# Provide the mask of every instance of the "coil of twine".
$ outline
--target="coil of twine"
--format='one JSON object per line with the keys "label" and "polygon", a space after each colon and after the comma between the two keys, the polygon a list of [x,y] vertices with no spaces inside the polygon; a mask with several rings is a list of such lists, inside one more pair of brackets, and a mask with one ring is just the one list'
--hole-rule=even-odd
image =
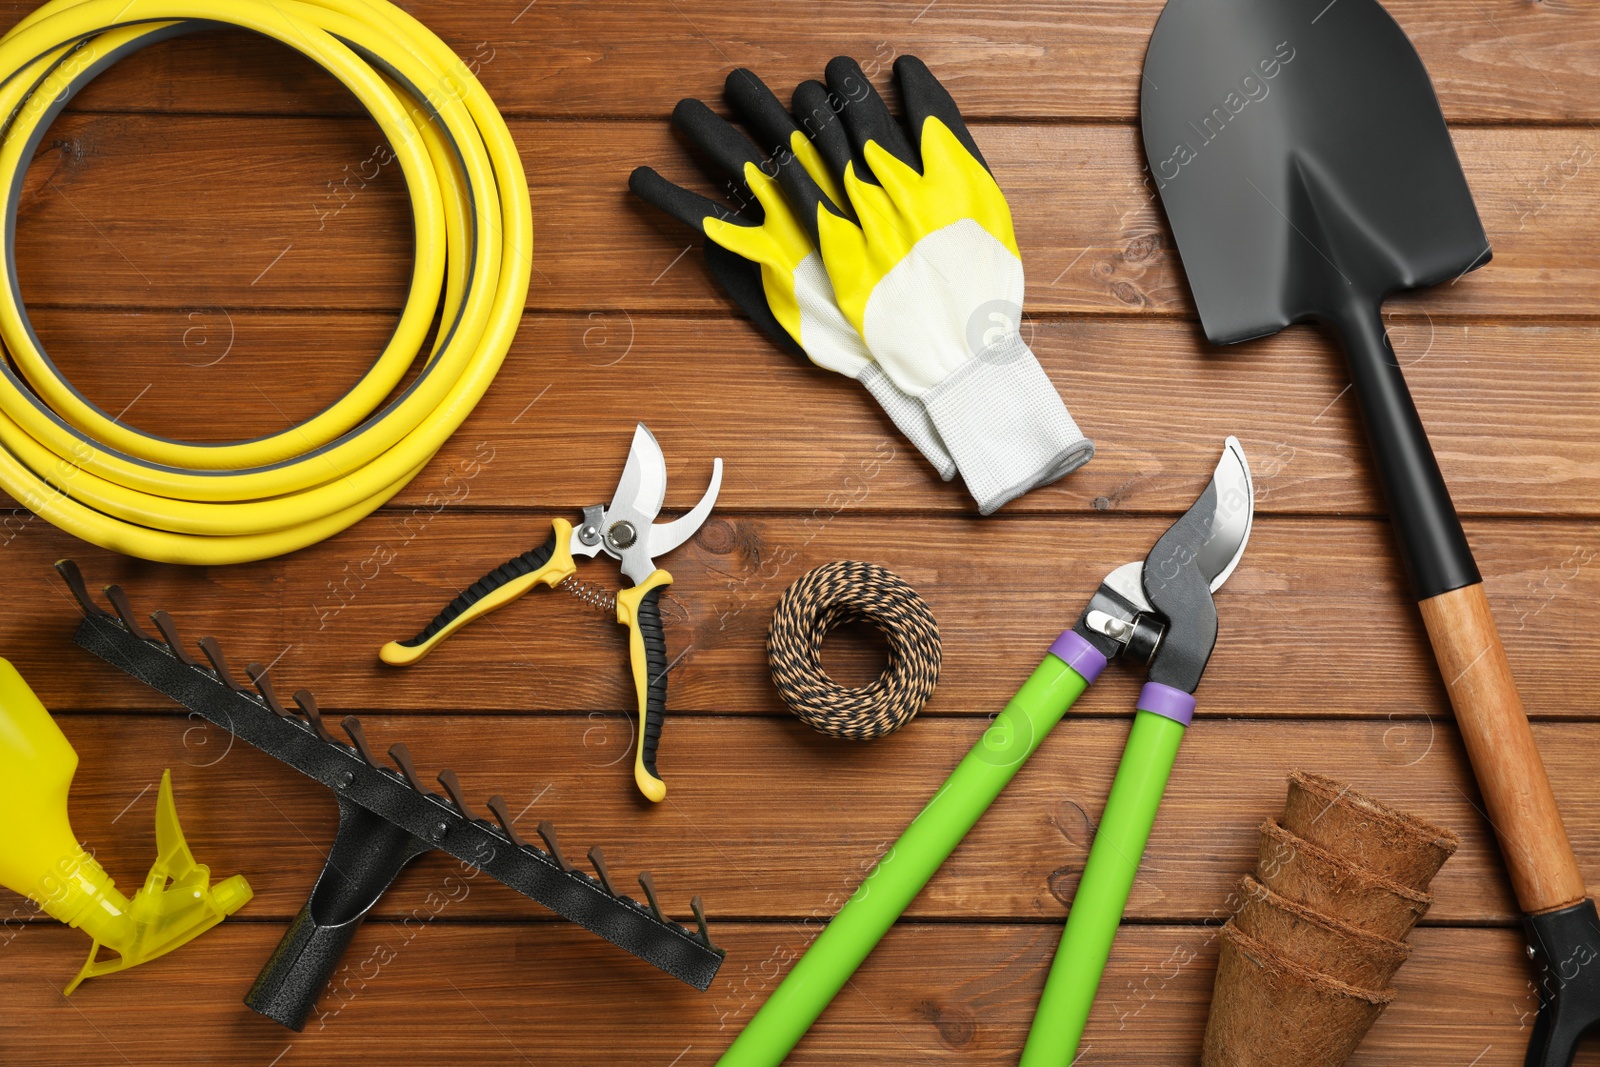
{"label": "coil of twine", "polygon": [[[835,561],[812,569],[790,586],[779,600],[769,631],[768,656],[773,682],[788,707],[806,724],[825,734],[847,740],[871,740],[896,731],[916,714],[934,691],[939,673],[941,650],[938,626],[928,605],[908,583],[884,567],[861,561]],[[867,622],[884,634],[889,646],[888,666],[876,680],[861,688],[844,687],[830,678],[821,665],[821,644],[831,630],[853,622]]]}

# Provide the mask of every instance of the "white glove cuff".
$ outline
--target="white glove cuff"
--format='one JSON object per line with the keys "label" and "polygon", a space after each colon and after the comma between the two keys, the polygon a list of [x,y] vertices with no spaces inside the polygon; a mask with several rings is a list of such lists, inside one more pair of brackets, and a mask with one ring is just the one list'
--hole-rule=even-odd
{"label": "white glove cuff", "polygon": [[956,464],[942,443],[930,420],[929,413],[918,400],[902,392],[876,363],[870,361],[857,373],[856,378],[871,394],[909,442],[920,451],[945,482],[951,480],[956,472]]}
{"label": "white glove cuff", "polygon": [[1081,466],[1093,455],[1094,447],[1074,422],[1049,378],[1021,337],[1014,335],[993,346],[921,397],[936,433],[953,458],[982,514],[986,515],[1033,488],[1053,482]]}

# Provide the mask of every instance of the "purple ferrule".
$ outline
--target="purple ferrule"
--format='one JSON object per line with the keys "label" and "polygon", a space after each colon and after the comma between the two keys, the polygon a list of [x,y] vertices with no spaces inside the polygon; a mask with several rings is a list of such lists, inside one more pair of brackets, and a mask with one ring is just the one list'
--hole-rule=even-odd
{"label": "purple ferrule", "polygon": [[1070,629],[1063,632],[1050,647],[1049,652],[1061,660],[1089,683],[1095,682],[1107,664],[1107,659],[1084,638]]}
{"label": "purple ferrule", "polygon": [[1143,687],[1135,708],[1168,718],[1186,727],[1192,722],[1196,701],[1192,695],[1181,690],[1160,683],[1148,682]]}

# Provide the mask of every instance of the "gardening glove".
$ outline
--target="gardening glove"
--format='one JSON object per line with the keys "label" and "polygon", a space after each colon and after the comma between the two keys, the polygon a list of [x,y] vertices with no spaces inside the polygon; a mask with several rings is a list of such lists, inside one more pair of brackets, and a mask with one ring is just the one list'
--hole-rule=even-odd
{"label": "gardening glove", "polygon": [[[791,117],[748,70],[729,76],[728,91],[778,165],[780,181],[819,250],[843,315],[863,337],[871,355],[901,390],[920,400],[983,514],[1084,464],[1094,452],[1020,333],[1024,278],[1009,208],[950,96],[920,60],[904,55],[893,66],[911,133],[897,123],[859,66],[846,56],[827,65],[827,87],[813,81],[796,88]],[[844,200],[815,177],[798,142],[807,140],[838,180]]]}
{"label": "gardening glove", "polygon": [[[922,403],[901,391],[872,358],[858,331],[841,313],[818,250],[772,175],[776,167],[765,160],[752,142],[698,100],[685,99],[674,109],[673,122],[726,178],[729,193],[740,205],[736,210],[669,182],[650,167],[639,167],[630,175],[629,186],[637,195],[705,235],[704,253],[709,271],[735,303],[785,350],[862,383],[905,436],[947,481],[952,478],[957,467],[935,433]],[[837,183],[808,144],[813,184],[844,200]]]}

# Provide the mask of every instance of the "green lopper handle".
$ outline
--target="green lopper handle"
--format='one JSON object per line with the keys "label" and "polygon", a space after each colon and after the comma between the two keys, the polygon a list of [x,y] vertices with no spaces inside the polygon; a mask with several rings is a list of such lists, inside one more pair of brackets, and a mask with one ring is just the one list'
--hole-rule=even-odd
{"label": "green lopper handle", "polygon": [[1192,696],[1156,682],[1145,685],[1127,742],[1026,1043],[1018,1067],[1069,1067],[1073,1062],[1184,732],[1195,705]]}
{"label": "green lopper handle", "polygon": [[718,1067],[774,1067],[781,1063],[846,982],[1057,723],[1105,666],[1105,658],[1070,630],[1059,638],[1047,656],[799,961],[718,1062]]}

